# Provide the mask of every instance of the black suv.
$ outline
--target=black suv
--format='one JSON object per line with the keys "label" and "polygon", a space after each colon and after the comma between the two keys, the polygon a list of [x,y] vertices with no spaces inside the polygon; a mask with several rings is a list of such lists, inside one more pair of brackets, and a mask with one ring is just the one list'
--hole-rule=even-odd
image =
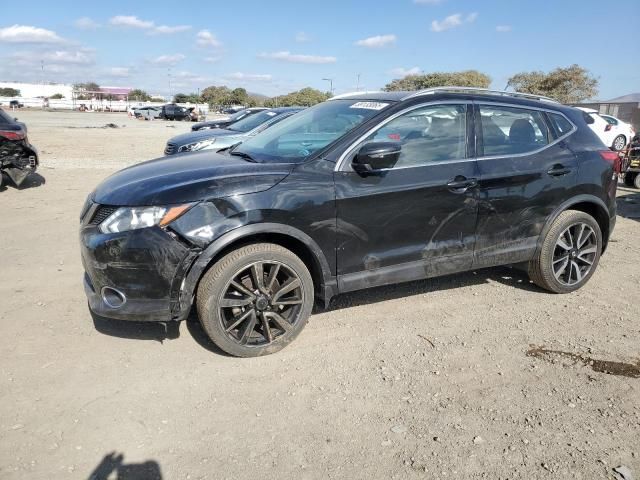
{"label": "black suv", "polygon": [[163,105],[160,114],[160,119],[171,120],[178,120],[191,121],[191,112],[189,109],[173,104],[166,104],[168,105]]}
{"label": "black suv", "polygon": [[616,154],[607,149],[587,125],[583,112],[537,96],[450,88],[416,92],[362,93],[337,97],[296,114],[232,149],[152,160],[123,170],[106,179],[89,197],[81,215],[81,243],[86,293],[93,313],[118,319],[167,321],[185,319],[194,303],[201,322],[209,337],[223,350],[236,356],[258,356],[278,351],[292,341],[306,325],[315,298],[327,304],[332,296],[343,292],[505,264],[523,264],[536,284],[551,292],[566,293],[582,287],[593,274],[615,224]]}

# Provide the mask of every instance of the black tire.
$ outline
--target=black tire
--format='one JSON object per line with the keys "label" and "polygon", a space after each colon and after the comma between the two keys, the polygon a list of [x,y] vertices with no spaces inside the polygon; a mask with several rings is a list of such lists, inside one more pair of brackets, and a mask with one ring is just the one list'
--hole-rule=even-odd
{"label": "black tire", "polygon": [[[292,252],[276,244],[259,243],[242,247],[227,254],[210,267],[201,279],[197,292],[196,305],[200,321],[209,338],[222,350],[236,357],[256,357],[277,352],[293,341],[306,325],[312,310],[314,299],[314,291],[312,278],[305,264]],[[294,298],[278,294],[295,283]]]}
{"label": "black tire", "polygon": [[615,151],[619,151],[623,150],[626,145],[627,141],[626,137],[623,135],[618,135],[618,136],[614,138],[611,148]]}
{"label": "black tire", "polygon": [[626,172],[624,176],[624,182],[625,186],[629,187],[633,187],[636,186],[635,183],[638,177],[638,173],[636,172]]}
{"label": "black tire", "polygon": [[[561,213],[554,221],[546,235],[534,259],[529,262],[528,269],[529,276],[534,283],[543,289],[556,293],[570,293],[582,287],[590,279],[597,267],[602,249],[602,235],[599,225],[593,217],[581,211],[569,210]],[[584,232],[589,230],[580,231],[580,225],[585,225],[590,228],[593,235],[585,239],[582,246],[578,245]],[[571,238],[572,232],[579,235],[577,240]],[[568,245],[573,248],[567,250]]]}

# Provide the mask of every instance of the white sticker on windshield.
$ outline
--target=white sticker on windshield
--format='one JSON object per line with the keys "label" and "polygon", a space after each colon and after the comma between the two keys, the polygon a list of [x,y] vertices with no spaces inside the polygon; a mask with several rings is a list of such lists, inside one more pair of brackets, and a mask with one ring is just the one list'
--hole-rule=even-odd
{"label": "white sticker on windshield", "polygon": [[350,106],[350,108],[371,109],[374,110],[380,110],[384,108],[389,105],[388,103],[378,102],[358,102]]}

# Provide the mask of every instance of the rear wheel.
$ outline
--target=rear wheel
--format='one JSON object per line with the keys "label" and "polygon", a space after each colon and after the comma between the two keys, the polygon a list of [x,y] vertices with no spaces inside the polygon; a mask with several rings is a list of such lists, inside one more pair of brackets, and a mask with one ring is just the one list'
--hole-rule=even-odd
{"label": "rear wheel", "polygon": [[624,135],[618,135],[614,140],[612,144],[612,148],[616,151],[620,151],[623,150],[626,145],[626,139]]}
{"label": "rear wheel", "polygon": [[532,281],[542,288],[555,293],[569,293],[582,287],[592,276],[598,264],[602,247],[602,234],[599,226],[593,217],[583,212],[570,210],[561,213],[556,219],[544,238],[542,246],[534,259],[529,262],[529,274]]}
{"label": "rear wheel", "polygon": [[214,264],[204,275],[198,288],[196,303],[201,324],[212,341],[225,352],[238,357],[255,357],[277,352],[293,341],[306,325],[313,306],[313,284],[311,276],[305,264],[289,250],[275,244],[261,243],[246,246],[231,252]]}
{"label": "rear wheel", "polygon": [[629,187],[633,187],[636,186],[635,184],[638,177],[638,173],[636,172],[626,172],[624,176],[624,182],[625,186]]}
{"label": "rear wheel", "polygon": [[640,189],[640,174],[636,173],[634,181],[634,187],[638,189]]}

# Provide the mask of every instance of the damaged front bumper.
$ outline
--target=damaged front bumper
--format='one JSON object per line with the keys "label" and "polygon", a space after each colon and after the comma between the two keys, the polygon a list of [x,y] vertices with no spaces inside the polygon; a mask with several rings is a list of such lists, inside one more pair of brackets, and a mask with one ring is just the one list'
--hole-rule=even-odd
{"label": "damaged front bumper", "polygon": [[134,321],[163,321],[182,320],[188,315],[191,301],[180,301],[185,273],[201,251],[170,230],[157,227],[153,227],[112,234],[101,234],[95,219],[99,217],[101,205],[94,204],[84,209],[80,234],[81,257],[85,272],[84,287],[91,311],[97,315],[109,318]]}
{"label": "damaged front bumper", "polygon": [[0,148],[0,170],[6,174],[18,188],[30,174],[35,172],[39,165],[38,153],[35,147],[30,144],[22,142],[4,142]]}

